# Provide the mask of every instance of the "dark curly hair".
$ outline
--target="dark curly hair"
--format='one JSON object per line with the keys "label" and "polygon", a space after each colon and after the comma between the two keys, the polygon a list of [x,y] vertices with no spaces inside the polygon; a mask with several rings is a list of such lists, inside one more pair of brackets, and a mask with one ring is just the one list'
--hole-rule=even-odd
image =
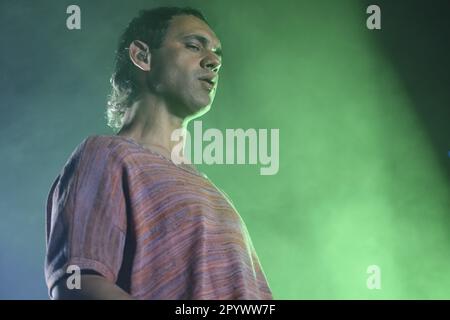
{"label": "dark curly hair", "polygon": [[136,82],[133,76],[133,65],[129,57],[128,49],[133,40],[139,40],[147,44],[150,49],[156,49],[160,47],[164,39],[165,34],[172,18],[181,15],[192,15],[202,20],[207,23],[206,19],[200,11],[192,8],[186,7],[182,8],[176,7],[159,7],[153,9],[140,11],[138,16],[132,19],[120,37],[116,53],[113,73],[110,80],[112,90],[108,100],[106,113],[107,123],[116,132],[122,128],[123,124],[123,118],[127,109],[132,105],[139,93],[137,87]]}

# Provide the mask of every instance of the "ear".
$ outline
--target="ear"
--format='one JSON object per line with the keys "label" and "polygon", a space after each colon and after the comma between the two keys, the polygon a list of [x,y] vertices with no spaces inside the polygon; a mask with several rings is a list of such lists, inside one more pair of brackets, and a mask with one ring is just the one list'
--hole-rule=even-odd
{"label": "ear", "polygon": [[143,42],[138,40],[135,40],[130,44],[129,49],[129,56],[134,65],[140,69],[144,71],[150,71],[150,65],[151,55],[148,46]]}

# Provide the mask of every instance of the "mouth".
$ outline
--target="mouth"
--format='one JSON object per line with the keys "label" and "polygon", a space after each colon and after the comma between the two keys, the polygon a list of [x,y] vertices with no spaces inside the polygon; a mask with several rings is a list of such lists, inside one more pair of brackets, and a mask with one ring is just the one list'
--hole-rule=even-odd
{"label": "mouth", "polygon": [[211,77],[201,77],[203,78],[199,78],[203,86],[206,90],[211,91],[215,88],[216,84],[216,82],[215,78]]}

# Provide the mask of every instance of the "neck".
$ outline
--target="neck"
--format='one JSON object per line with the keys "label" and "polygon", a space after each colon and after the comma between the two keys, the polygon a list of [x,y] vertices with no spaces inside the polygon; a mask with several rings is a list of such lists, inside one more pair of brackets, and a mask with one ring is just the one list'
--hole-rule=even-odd
{"label": "neck", "polygon": [[133,104],[126,112],[124,119],[124,125],[117,135],[130,138],[145,147],[150,149],[154,148],[161,149],[167,156],[171,157],[173,148],[181,142],[183,147],[181,154],[176,154],[182,158],[184,154],[184,134],[179,140],[171,141],[171,134],[177,129],[185,131],[187,126],[187,120],[178,117],[170,113],[166,103],[150,93],[146,93],[136,101]]}

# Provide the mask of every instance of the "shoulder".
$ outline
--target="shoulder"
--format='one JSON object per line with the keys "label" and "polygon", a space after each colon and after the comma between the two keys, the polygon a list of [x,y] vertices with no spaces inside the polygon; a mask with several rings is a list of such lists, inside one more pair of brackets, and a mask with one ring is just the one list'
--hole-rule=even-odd
{"label": "shoulder", "polygon": [[116,157],[123,158],[129,153],[130,149],[137,147],[127,139],[119,136],[105,135],[94,135],[86,138],[81,144],[84,153],[98,154],[102,154],[107,155],[111,157]]}
{"label": "shoulder", "polygon": [[85,138],[81,144],[85,149],[85,150],[94,151],[105,153],[119,152],[130,144],[126,139],[118,136],[104,135],[92,135]]}
{"label": "shoulder", "polygon": [[95,166],[115,166],[123,162],[125,157],[129,154],[129,148],[133,146],[128,141],[117,136],[99,135],[93,135],[85,138],[75,149],[70,156],[66,164],[70,166],[81,166],[86,165],[90,167]]}
{"label": "shoulder", "polygon": [[[75,188],[79,185],[87,184],[93,186],[99,181],[104,184],[115,179],[119,179],[124,172],[127,165],[125,159],[130,152],[129,148],[134,146],[125,140],[111,136],[104,136],[96,135],[94,136],[89,136],[76,146],[72,153],[69,157],[53,183],[50,191],[49,200],[56,189],[57,196],[64,197],[71,187]],[[52,204],[48,201],[47,207]]]}

